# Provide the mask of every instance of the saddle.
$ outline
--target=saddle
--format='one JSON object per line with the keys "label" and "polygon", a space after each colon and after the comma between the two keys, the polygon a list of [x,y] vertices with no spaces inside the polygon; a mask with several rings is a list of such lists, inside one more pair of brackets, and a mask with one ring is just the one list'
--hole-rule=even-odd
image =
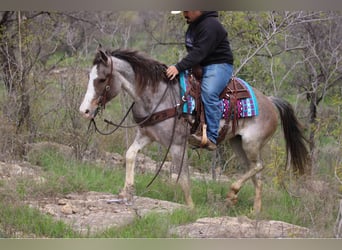
{"label": "saddle", "polygon": [[[188,76],[188,81],[190,85],[189,91],[184,95],[191,95],[194,99],[196,104],[195,109],[192,115],[186,117],[186,118],[191,126],[190,132],[192,134],[196,133],[202,136],[202,145],[205,145],[207,142],[206,127],[207,127],[204,114],[205,108],[202,102],[201,95],[202,68],[198,66],[192,69]],[[227,84],[225,88],[220,95],[220,99],[225,99],[229,100],[230,104],[230,109],[227,117],[225,120],[225,124],[219,133],[217,140],[218,145],[225,137],[227,133],[230,120],[232,120],[232,133],[235,134],[235,130],[238,124],[238,120],[237,101],[240,99],[250,98],[251,97],[249,92],[246,88],[237,78],[233,77]]]}

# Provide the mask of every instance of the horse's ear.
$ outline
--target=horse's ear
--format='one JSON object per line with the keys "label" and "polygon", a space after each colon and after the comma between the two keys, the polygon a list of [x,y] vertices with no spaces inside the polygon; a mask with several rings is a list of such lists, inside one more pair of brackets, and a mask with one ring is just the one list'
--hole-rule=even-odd
{"label": "horse's ear", "polygon": [[100,53],[100,58],[102,62],[106,65],[108,64],[108,56],[106,52],[102,49],[102,45],[101,48],[99,44],[98,51],[99,55]]}

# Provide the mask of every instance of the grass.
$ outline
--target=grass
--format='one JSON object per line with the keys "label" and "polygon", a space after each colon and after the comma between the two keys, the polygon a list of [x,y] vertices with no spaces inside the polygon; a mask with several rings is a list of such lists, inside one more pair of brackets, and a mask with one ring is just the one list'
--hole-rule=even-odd
{"label": "grass", "polygon": [[121,228],[113,228],[106,231],[98,235],[99,237],[116,238],[163,238],[168,237],[168,231],[171,225],[177,225],[186,223],[195,220],[195,215],[191,211],[183,209],[179,209],[169,214],[161,214],[151,213],[141,218],[136,220],[131,224],[125,227]]}
{"label": "grass", "polygon": [[48,151],[40,156],[40,163],[42,168],[45,172],[45,177],[49,183],[48,187],[42,186],[43,192],[67,194],[73,192],[83,192],[89,190],[103,192],[112,192],[114,193],[119,191],[119,187],[123,185],[124,171],[115,171],[115,173],[110,169],[106,169],[98,165],[78,162],[74,160],[65,159],[62,155],[51,151]]}
{"label": "grass", "polygon": [[0,222],[2,234],[2,237],[15,237],[17,236],[26,238],[31,237],[68,238],[73,238],[81,236],[76,233],[67,225],[60,221],[55,221],[49,216],[41,214],[38,210],[31,208],[27,206],[13,205],[6,203],[0,202]]}
{"label": "grass", "polygon": [[[32,237],[67,238],[80,237],[77,233],[72,231],[70,227],[62,222],[53,220],[50,216],[42,214],[37,210],[21,204],[20,201],[29,197],[55,197],[62,194],[91,191],[118,193],[124,182],[124,169],[117,170],[106,168],[100,165],[80,162],[68,159],[53,151],[48,150],[40,153],[34,159],[39,163],[46,181],[40,184],[35,184],[31,181],[25,180],[19,180],[11,195],[0,191],[1,198],[0,207],[0,236],[5,237],[16,237],[14,232],[22,232],[23,236]],[[263,201],[263,210],[257,217],[253,213],[254,188],[251,182],[247,182],[240,191],[238,204],[230,209],[223,205],[230,184],[212,181],[192,180],[192,195],[196,208],[192,211],[182,209],[163,215],[152,213],[137,219],[130,225],[120,228],[111,228],[102,233],[98,233],[93,237],[130,238],[160,238],[169,237],[168,232],[170,227],[192,222],[201,217],[232,216],[247,216],[253,219],[268,220],[278,220],[304,226],[312,226],[312,215],[306,212],[307,207],[323,206],[322,201],[319,205],[316,200],[311,200],[309,204],[303,199],[294,198],[282,189],[272,182],[264,184]],[[147,190],[146,186],[154,175],[145,173],[136,175],[136,195],[180,203],[184,203],[182,191],[177,185],[170,183],[166,176],[159,176]],[[331,226],[326,225],[324,231],[331,230]],[[331,214],[330,221],[335,218]],[[1,187],[7,185],[2,182]],[[323,210],[323,207],[315,210]]]}

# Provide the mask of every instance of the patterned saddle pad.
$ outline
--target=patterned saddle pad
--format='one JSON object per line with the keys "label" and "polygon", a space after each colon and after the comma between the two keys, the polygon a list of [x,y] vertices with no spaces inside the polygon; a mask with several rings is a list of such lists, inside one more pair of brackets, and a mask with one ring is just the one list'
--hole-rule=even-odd
{"label": "patterned saddle pad", "polygon": [[[237,78],[247,89],[249,92],[251,97],[237,100],[236,104],[238,112],[238,118],[241,118],[257,116],[259,112],[258,109],[258,105],[256,97],[252,87],[248,83],[241,79]],[[183,106],[183,114],[192,114],[195,109],[196,102],[192,96],[188,95],[185,103]],[[185,72],[180,72],[180,79],[181,95],[184,96],[186,92],[189,88],[188,75],[188,71],[183,71]],[[219,105],[222,111],[222,118],[226,119],[229,114],[230,105],[230,101],[226,99],[222,99]]]}

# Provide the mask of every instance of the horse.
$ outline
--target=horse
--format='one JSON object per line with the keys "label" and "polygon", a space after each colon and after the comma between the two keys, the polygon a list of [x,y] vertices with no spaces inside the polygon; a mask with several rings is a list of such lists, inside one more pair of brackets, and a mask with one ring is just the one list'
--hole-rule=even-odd
{"label": "horse", "polygon": [[[121,91],[125,91],[134,101],[131,111],[136,122],[137,122],[135,139],[126,151],[125,158],[126,169],[124,186],[118,196],[123,200],[128,201],[132,200],[134,191],[134,178],[135,160],[138,152],[144,147],[152,142],[156,142],[169,149],[172,165],[179,173],[178,182],[183,192],[186,205],[194,207],[190,189],[190,176],[187,155],[185,149],[188,143],[189,129],[188,123],[175,112],[161,120],[148,124],[143,123],[156,113],[161,114],[166,110],[176,110],[181,101],[179,79],[169,80],[165,73],[167,66],[143,52],[137,50],[121,49],[110,51],[99,48],[96,53],[89,75],[88,87],[79,109],[81,114],[86,118],[92,120],[101,108],[105,107],[106,103],[116,97]],[[226,198],[227,204],[236,204],[238,197],[238,192],[246,181],[251,178],[255,189],[255,194],[253,208],[257,214],[261,209],[261,193],[262,187],[261,172],[264,168],[261,157],[261,150],[276,131],[280,119],[286,144],[287,161],[296,173],[304,175],[308,161],[308,152],[305,144],[306,140],[302,133],[302,127],[298,120],[290,103],[280,97],[266,96],[253,87],[259,108],[259,115],[248,118],[240,119],[233,133],[231,122],[227,125],[223,119],[220,123],[220,127],[229,126],[225,139],[229,141],[234,153],[240,158],[243,164],[247,166],[247,171],[231,185]]]}

